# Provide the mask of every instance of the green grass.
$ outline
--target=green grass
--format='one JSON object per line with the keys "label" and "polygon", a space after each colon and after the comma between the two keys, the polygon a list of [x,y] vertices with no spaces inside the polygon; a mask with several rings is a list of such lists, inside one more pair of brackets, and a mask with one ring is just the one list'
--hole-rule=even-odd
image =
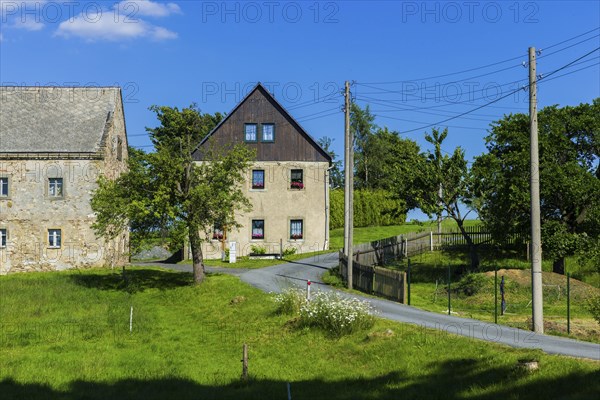
{"label": "green grass", "polygon": [[[171,399],[286,399],[286,383],[291,382],[292,399],[387,399],[410,398],[447,399],[470,398],[498,399],[557,398],[581,399],[594,398],[600,390],[600,363],[543,354],[537,351],[519,350],[413,326],[378,320],[373,328],[334,340],[317,330],[295,328],[287,316],[278,315],[270,296],[242,283],[237,277],[211,274],[202,286],[190,286],[191,275],[157,269],[128,269],[126,286],[120,273],[99,270],[20,274],[0,277],[0,320],[2,324],[0,354],[0,391],[3,399]],[[240,383],[242,343],[249,344],[250,382]],[[540,361],[540,371],[527,373],[517,367],[517,360],[534,357]],[[129,333],[129,311],[134,305],[133,333]]]}
{"label": "green grass", "polygon": [[[429,221],[420,223],[407,223],[403,225],[381,226],[354,228],[353,244],[365,243],[381,239],[408,233],[423,232],[432,230],[437,231],[437,221]],[[343,248],[344,238],[344,228],[330,230],[330,248],[335,250]],[[457,228],[457,226],[454,220],[444,220],[442,224],[445,229]],[[465,226],[474,226],[481,223],[477,220],[465,220]]]}
{"label": "green grass", "polygon": [[[448,312],[448,295],[447,284],[449,267],[451,274],[451,307],[453,312],[460,316],[490,322],[494,322],[494,281],[493,272],[495,267],[503,271],[498,274],[498,285],[505,274],[505,298],[508,305],[506,315],[498,317],[498,323],[528,329],[531,307],[530,263],[511,252],[496,253],[490,252],[480,252],[481,261],[480,272],[475,275],[481,277],[482,287],[478,293],[468,296],[458,290],[461,277],[469,262],[468,253],[459,251],[449,252],[430,252],[411,258],[411,305],[434,312]],[[566,277],[551,273],[553,264],[546,260],[543,264],[544,273],[543,277],[544,313],[547,333],[567,336],[567,312]],[[599,288],[571,279],[571,336],[579,339],[600,342],[600,328],[586,307],[587,298],[600,294]],[[406,270],[407,265],[406,261],[399,261],[389,267]],[[500,293],[498,289],[498,310],[500,310]]]}

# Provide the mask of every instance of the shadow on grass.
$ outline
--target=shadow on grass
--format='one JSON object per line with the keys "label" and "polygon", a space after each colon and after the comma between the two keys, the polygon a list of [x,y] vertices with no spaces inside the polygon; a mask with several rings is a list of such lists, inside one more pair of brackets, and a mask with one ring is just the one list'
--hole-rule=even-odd
{"label": "shadow on grass", "polygon": [[[291,382],[291,399],[398,399],[402,398],[461,399],[474,396],[479,399],[498,399],[515,398],[524,399],[557,398],[582,399],[593,398],[600,390],[600,371],[573,373],[554,378],[538,378],[516,368],[492,367],[487,362],[470,358],[449,360],[442,363],[431,364],[430,373],[407,375],[402,369],[373,378],[360,378],[332,381],[317,379]],[[32,383],[19,383],[9,378],[0,383],[0,391],[5,399],[58,400],[83,399],[95,400],[114,399],[146,400],[171,399],[287,399],[287,382],[278,380],[252,379],[246,384],[238,381],[226,384],[203,385],[191,380],[173,377],[153,380],[126,379],[112,383],[79,381],[72,381],[64,392],[55,390],[44,384]]]}
{"label": "shadow on grass", "polygon": [[121,272],[106,274],[74,274],[70,276],[75,283],[81,286],[102,290],[121,291],[132,293],[142,292],[148,289],[155,289],[166,290],[184,286],[190,286],[193,282],[193,277],[191,273],[181,272],[174,272],[156,269],[125,269]]}

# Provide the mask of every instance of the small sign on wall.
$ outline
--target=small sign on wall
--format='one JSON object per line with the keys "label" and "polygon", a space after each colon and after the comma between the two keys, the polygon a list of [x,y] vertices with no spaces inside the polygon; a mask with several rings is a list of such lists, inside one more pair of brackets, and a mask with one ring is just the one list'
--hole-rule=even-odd
{"label": "small sign on wall", "polygon": [[236,242],[229,242],[229,263],[236,263]]}

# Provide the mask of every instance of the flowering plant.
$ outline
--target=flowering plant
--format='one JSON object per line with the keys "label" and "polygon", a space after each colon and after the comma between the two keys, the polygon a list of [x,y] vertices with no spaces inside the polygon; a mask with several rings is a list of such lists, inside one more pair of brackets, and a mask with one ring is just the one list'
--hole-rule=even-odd
{"label": "flowering plant", "polygon": [[264,234],[257,233],[253,233],[252,235],[252,239],[262,239],[264,238]]}
{"label": "flowering plant", "polygon": [[302,239],[303,237],[303,235],[301,234],[292,234],[291,237],[291,239],[298,240],[298,239]]}
{"label": "flowering plant", "polygon": [[253,183],[252,186],[253,189],[264,189],[264,183],[262,182],[256,182],[258,183]]}
{"label": "flowering plant", "polygon": [[302,182],[298,182],[292,181],[291,184],[291,188],[296,189],[302,189],[304,188],[304,184]]}
{"label": "flowering plant", "polygon": [[213,233],[213,239],[217,239],[219,240],[223,239],[224,236],[223,233],[215,233],[217,232]]}

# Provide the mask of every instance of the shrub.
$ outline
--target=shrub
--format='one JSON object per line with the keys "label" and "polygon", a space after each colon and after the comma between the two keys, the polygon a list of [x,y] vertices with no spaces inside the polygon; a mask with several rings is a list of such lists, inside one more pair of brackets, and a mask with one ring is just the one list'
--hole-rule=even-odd
{"label": "shrub", "polygon": [[283,255],[284,257],[294,255],[296,253],[297,249],[294,247],[288,247],[283,251]]}
{"label": "shrub", "polygon": [[[354,216],[355,214],[354,227],[397,225],[405,223],[406,217],[406,204],[404,200],[400,199],[392,193],[385,190],[378,189],[376,190],[356,190],[354,193]],[[343,227],[344,221],[344,193],[343,189],[337,189],[330,192],[330,228],[334,229]]]}
{"label": "shrub", "polygon": [[587,300],[587,306],[588,310],[592,313],[593,318],[600,324],[600,295],[595,295],[597,296],[592,297]]}
{"label": "shrub", "polygon": [[457,282],[455,288],[458,294],[461,294],[467,296],[471,296],[479,293],[481,289],[485,286],[485,277],[480,274],[467,274],[461,278],[459,282]]}
{"label": "shrub", "polygon": [[289,288],[275,295],[274,299],[277,305],[277,311],[279,314],[292,315],[299,314],[301,307],[307,303],[306,297],[306,293],[302,289],[296,288]]}
{"label": "shrub", "polygon": [[252,245],[251,248],[251,254],[259,255],[263,255],[266,254],[266,249],[264,246],[256,245]]}
{"label": "shrub", "polygon": [[334,292],[316,292],[310,302],[304,302],[300,309],[300,326],[315,327],[320,328],[335,337],[339,337],[359,330],[368,328],[372,326],[374,322],[372,314],[373,310],[369,303],[353,298],[345,298]]}

